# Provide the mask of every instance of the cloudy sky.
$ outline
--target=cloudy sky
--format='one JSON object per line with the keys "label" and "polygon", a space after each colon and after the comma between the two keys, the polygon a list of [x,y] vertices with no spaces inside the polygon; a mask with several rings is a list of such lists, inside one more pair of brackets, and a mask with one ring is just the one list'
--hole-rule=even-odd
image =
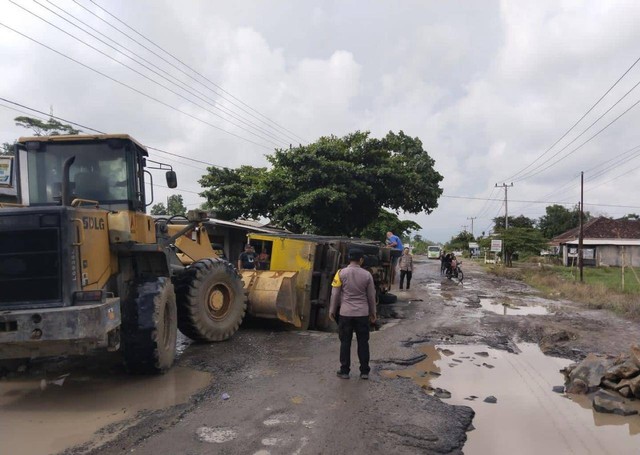
{"label": "cloudy sky", "polygon": [[[640,64],[633,66],[640,55],[640,2],[632,1],[344,1],[236,1],[3,0],[0,4],[0,97],[106,132],[129,133],[148,146],[219,166],[264,165],[272,148],[313,141],[320,136],[366,130],[379,137],[392,130],[420,137],[443,177],[444,196],[433,214],[404,214],[421,225],[423,237],[444,242],[474,221],[474,234],[491,229],[491,218],[504,213],[504,191],[494,185],[509,182],[509,214],[538,218],[549,203],[575,204],[579,199],[579,172],[585,171],[585,209],[612,217],[640,211],[637,189],[640,172],[640,107],[633,107],[640,99]],[[153,151],[152,158],[172,164],[178,173],[180,191],[190,209],[200,204],[198,179],[206,171],[204,164]],[[31,112],[0,100],[0,141],[12,141],[25,133],[11,119]],[[569,130],[629,69],[628,73],[573,129]],[[167,199],[167,189],[156,187],[156,201]]]}

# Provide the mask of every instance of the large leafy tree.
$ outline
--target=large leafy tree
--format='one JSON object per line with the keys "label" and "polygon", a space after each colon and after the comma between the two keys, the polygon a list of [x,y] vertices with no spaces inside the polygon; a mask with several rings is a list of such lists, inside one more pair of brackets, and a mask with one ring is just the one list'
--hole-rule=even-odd
{"label": "large leafy tree", "polygon": [[[577,205],[570,210],[560,205],[554,204],[556,205],[547,206],[545,210],[545,214],[539,219],[538,226],[545,238],[550,239],[571,229],[579,226],[580,220],[580,211]],[[588,212],[584,214],[586,221],[590,216]]]}
{"label": "large leafy tree", "polygon": [[[435,162],[424,149],[420,140],[403,134],[390,132],[382,139],[371,138],[368,132],[356,132],[343,137],[323,137],[309,145],[277,151],[266,157],[272,168],[258,168],[243,166],[235,170],[211,168],[200,181],[210,208],[221,218],[268,217],[273,222],[294,231],[330,235],[367,236],[376,237],[394,227],[400,232],[415,229],[417,225],[396,225],[400,221],[395,213],[402,211],[410,213],[432,212],[443,190],[439,187],[442,177],[434,168]],[[383,229],[384,223],[394,223]]]}
{"label": "large leafy tree", "polygon": [[386,232],[390,231],[403,238],[407,236],[412,231],[416,231],[422,228],[421,226],[414,222],[409,220],[400,220],[397,215],[386,210],[380,210],[379,216],[375,219],[358,234],[360,237],[384,241],[386,238]]}
{"label": "large leafy tree", "polygon": [[[31,130],[35,136],[78,134],[82,131],[75,128],[71,125],[63,123],[52,117],[45,121],[36,118],[25,116],[14,117],[15,125]],[[13,155],[13,144],[4,141],[0,146],[0,156],[7,155]]]}
{"label": "large leafy tree", "polygon": [[0,156],[9,156],[14,154],[13,147],[13,145],[9,143],[5,142],[0,145]]}
{"label": "large leafy tree", "polygon": [[181,215],[185,217],[187,210],[184,204],[182,195],[170,195],[167,200],[167,214],[171,216]]}
{"label": "large leafy tree", "polygon": [[167,215],[167,209],[164,203],[160,202],[155,204],[151,207],[150,214],[153,215]]}
{"label": "large leafy tree", "polygon": [[[508,216],[509,228],[514,227],[527,228],[531,228],[535,227],[536,220],[527,217],[523,215],[520,215],[516,217]],[[505,229],[505,217],[496,217],[493,221],[496,229]]]}
{"label": "large leafy tree", "polygon": [[498,238],[503,239],[503,246],[505,254],[505,264],[511,267],[513,254],[517,252],[521,255],[525,256],[530,255],[538,255],[542,249],[546,247],[548,240],[542,234],[540,230],[534,228],[510,227],[507,229],[501,229],[496,232]]}
{"label": "large leafy tree", "polygon": [[452,237],[450,241],[445,244],[445,251],[459,250],[466,251],[469,249],[469,242],[475,241],[474,237],[469,231],[463,230],[457,235]]}
{"label": "large leafy tree", "polygon": [[29,129],[31,129],[36,136],[47,136],[68,134],[69,135],[81,133],[81,131],[68,124],[63,123],[52,117],[51,116],[47,122],[39,119],[25,116],[21,116],[14,119],[16,125]]}

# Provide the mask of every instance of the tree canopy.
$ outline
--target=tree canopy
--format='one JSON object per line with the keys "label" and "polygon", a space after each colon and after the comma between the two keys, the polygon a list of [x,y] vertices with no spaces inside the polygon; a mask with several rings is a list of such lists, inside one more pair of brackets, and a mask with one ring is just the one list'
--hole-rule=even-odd
{"label": "tree canopy", "polygon": [[32,130],[35,136],[70,135],[77,134],[82,131],[68,124],[63,123],[51,117],[46,122],[39,119],[25,116],[21,116],[14,118],[16,125]]}
{"label": "tree canopy", "polygon": [[[530,228],[534,228],[537,220],[526,217],[525,215],[520,215],[516,217],[508,216],[509,228],[513,227]],[[496,229],[505,229],[505,217],[496,217],[493,221]]]}
{"label": "tree canopy", "polygon": [[161,202],[153,205],[150,211],[151,215],[165,215],[172,216],[181,215],[185,217],[187,210],[184,204],[182,195],[170,195],[167,200],[167,205]]}
{"label": "tree canopy", "polygon": [[454,250],[458,250],[467,251],[469,248],[469,243],[475,241],[474,237],[469,231],[464,230],[457,235],[452,237],[449,242],[445,243],[445,250],[449,251]]}
{"label": "tree canopy", "polygon": [[235,169],[208,168],[208,173],[199,182],[206,189],[201,195],[207,199],[209,208],[223,219],[264,217],[292,231],[328,235],[363,236],[384,238],[384,232],[395,229],[396,234],[420,227],[414,223],[399,220],[397,214],[401,211],[411,213],[430,212],[436,208],[442,191],[439,185],[443,178],[434,168],[435,162],[424,149],[421,140],[406,135],[401,131],[397,133],[390,132],[382,139],[371,138],[369,132],[356,132],[343,137],[323,137],[311,144],[294,148],[276,150],[274,154],[267,156],[271,169],[246,166]]}
{"label": "tree canopy", "polygon": [[517,252],[523,255],[538,255],[542,249],[546,247],[548,241],[544,237],[539,229],[519,227],[510,227],[507,229],[501,229],[496,232],[498,238],[503,239],[503,246],[505,254],[505,263],[511,267],[513,253]]}
{"label": "tree canopy", "polygon": [[[577,205],[572,209],[570,210],[560,205],[554,204],[556,205],[547,206],[545,210],[546,214],[539,219],[538,226],[545,238],[550,239],[571,229],[579,226],[580,220],[580,210]],[[590,218],[590,214],[585,211],[585,221]]]}

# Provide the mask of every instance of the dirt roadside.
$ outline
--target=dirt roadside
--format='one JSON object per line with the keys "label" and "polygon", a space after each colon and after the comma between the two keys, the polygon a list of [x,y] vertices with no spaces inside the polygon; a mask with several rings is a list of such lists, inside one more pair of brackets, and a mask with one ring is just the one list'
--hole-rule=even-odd
{"label": "dirt roadside", "polygon": [[[44,371],[48,377],[71,372],[66,385],[17,395],[14,389],[3,394],[18,397],[0,409],[2,420],[19,414],[25,420],[82,422],[83,414],[73,410],[89,409],[114,413],[101,399],[115,401],[113,390],[118,391],[131,412],[107,425],[97,425],[98,431],[86,429],[64,454],[167,453],[277,454],[282,453],[455,453],[468,452],[465,446],[474,415],[473,408],[426,394],[414,380],[388,377],[385,372],[401,371],[426,360],[425,345],[484,346],[492,352],[520,352],[519,342],[538,343],[544,353],[578,361],[591,351],[616,355],[640,338],[640,327],[605,311],[584,310],[572,302],[545,300],[523,283],[487,275],[480,267],[464,262],[465,278],[463,285],[441,278],[437,262],[419,258],[411,291],[398,292],[398,304],[385,306],[381,313],[385,325],[371,336],[373,373],[369,381],[336,379],[338,343],[336,334],[289,331],[276,324],[248,324],[229,342],[211,345],[184,345],[177,365],[181,375],[167,383],[152,383],[150,379],[136,378],[133,383],[147,388],[159,400],[168,394],[181,399],[137,409],[135,404],[141,400],[140,388],[133,387],[113,363],[85,360],[77,364],[66,362],[41,363],[21,376],[0,382],[0,387],[40,379]],[[44,403],[63,405],[75,400],[62,414],[36,404],[44,398]],[[102,374],[117,377],[102,388],[94,388]],[[200,382],[205,374],[207,383],[196,392],[189,389]],[[80,386],[97,394],[74,394]],[[179,391],[187,393],[191,398],[180,397]]]}

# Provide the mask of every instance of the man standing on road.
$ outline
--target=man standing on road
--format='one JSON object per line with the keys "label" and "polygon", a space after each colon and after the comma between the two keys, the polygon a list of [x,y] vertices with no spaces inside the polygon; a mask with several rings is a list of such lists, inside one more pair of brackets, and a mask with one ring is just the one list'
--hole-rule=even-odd
{"label": "man standing on road", "polygon": [[406,276],[406,289],[409,290],[412,276],[413,266],[413,257],[409,251],[409,247],[405,247],[403,251],[403,255],[401,256],[399,261],[400,271],[400,282],[399,289],[403,291],[403,285]]}
{"label": "man standing on road", "polygon": [[340,343],[340,362],[341,366],[336,375],[343,379],[349,379],[351,360],[351,348],[353,333],[356,332],[358,358],[360,363],[360,379],[368,379],[370,370],[369,363],[370,356],[369,345],[369,323],[374,323],[376,319],[375,287],[372,275],[366,270],[361,267],[365,253],[359,249],[350,249],[348,258],[350,262],[346,268],[337,271],[332,284],[332,290],[330,306],[330,320],[335,321],[338,314],[338,328]]}

